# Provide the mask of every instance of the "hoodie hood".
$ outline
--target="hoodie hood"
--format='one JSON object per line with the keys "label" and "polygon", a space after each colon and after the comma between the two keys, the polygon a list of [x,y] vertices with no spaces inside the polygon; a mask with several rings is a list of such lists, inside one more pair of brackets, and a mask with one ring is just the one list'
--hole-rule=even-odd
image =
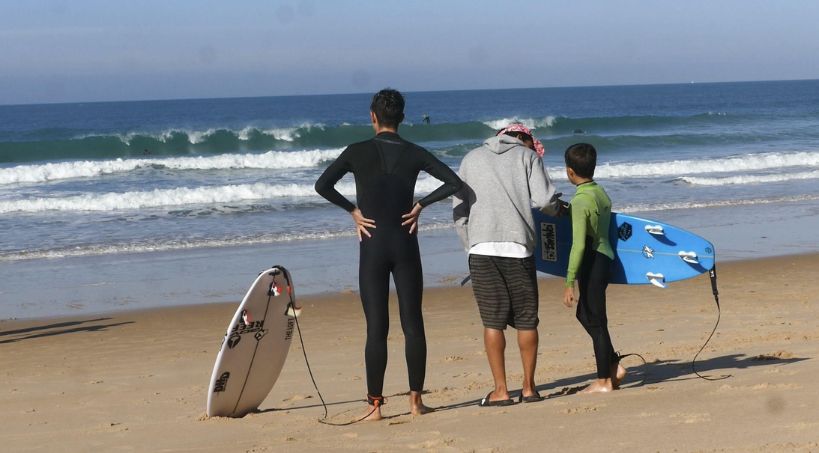
{"label": "hoodie hood", "polygon": [[486,139],[483,144],[491,151],[496,154],[502,154],[517,146],[525,146],[525,144],[520,140],[514,137],[507,135],[500,135]]}

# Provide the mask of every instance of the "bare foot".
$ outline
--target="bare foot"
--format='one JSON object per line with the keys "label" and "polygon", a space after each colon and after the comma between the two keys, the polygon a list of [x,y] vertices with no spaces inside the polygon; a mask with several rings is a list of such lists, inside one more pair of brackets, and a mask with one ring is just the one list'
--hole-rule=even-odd
{"label": "bare foot", "polygon": [[434,411],[434,409],[424,405],[421,396],[421,392],[411,391],[409,395],[409,402],[411,414],[415,416],[422,415]]}
{"label": "bare foot", "polygon": [[411,414],[415,416],[421,415],[435,411],[435,409],[422,404],[418,406],[411,405]]}
{"label": "bare foot", "polygon": [[368,421],[377,421],[382,420],[381,407],[376,407],[372,405],[367,406],[366,416],[361,420]]}
{"label": "bare foot", "polygon": [[610,392],[614,390],[611,379],[597,379],[584,389],[577,393],[605,393]]}
{"label": "bare foot", "polygon": [[620,384],[627,374],[627,370],[621,365],[618,362],[616,365],[612,365],[612,385],[614,389],[618,389]]}

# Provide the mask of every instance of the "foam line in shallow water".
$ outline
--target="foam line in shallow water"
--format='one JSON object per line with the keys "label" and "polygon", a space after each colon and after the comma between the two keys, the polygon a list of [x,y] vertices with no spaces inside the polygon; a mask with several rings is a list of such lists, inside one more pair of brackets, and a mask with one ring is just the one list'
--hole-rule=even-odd
{"label": "foam line in shallow water", "polygon": [[[274,184],[256,183],[249,184],[213,186],[189,188],[185,187],[116,193],[90,193],[65,197],[46,197],[16,200],[8,200],[0,201],[0,214],[19,212],[32,213],[50,211],[70,212],[75,211],[115,211],[159,208],[172,206],[195,205],[227,203],[237,203],[254,200],[277,199],[288,197],[318,197],[312,184]],[[430,177],[422,177],[416,182],[416,194],[429,193],[437,188],[442,182]],[[341,193],[348,196],[355,196],[355,183],[345,182],[336,185],[336,189]]]}
{"label": "foam line in shallow water", "polygon": [[679,179],[691,185],[700,186],[716,186],[733,185],[756,184],[782,182],[803,180],[810,179],[819,179],[819,170],[814,171],[791,173],[783,173],[760,175],[741,175],[726,177],[706,178],[708,177],[682,177]]}

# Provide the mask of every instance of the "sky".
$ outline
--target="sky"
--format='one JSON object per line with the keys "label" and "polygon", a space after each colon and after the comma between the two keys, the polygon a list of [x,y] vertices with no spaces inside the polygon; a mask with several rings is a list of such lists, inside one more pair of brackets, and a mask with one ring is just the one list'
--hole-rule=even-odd
{"label": "sky", "polygon": [[406,91],[768,80],[819,79],[819,2],[812,0],[516,0],[251,0],[217,1],[199,0],[0,0],[0,104],[228,97],[369,92],[388,86]]}

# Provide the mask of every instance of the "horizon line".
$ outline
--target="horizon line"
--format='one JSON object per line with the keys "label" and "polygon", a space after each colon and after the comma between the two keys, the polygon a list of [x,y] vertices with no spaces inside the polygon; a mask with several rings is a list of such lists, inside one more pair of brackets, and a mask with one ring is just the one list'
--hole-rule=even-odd
{"label": "horizon line", "polygon": [[[601,84],[553,86],[539,86],[521,87],[453,89],[415,90],[399,90],[403,93],[440,93],[449,92],[522,90],[545,89],[592,88],[659,86],[688,85],[694,84],[705,85],[741,83],[801,82],[812,81],[819,81],[819,78],[805,78],[801,79],[778,79],[756,80],[714,81],[703,81],[648,83]],[[374,93],[369,91],[357,91],[359,92],[319,93],[303,93],[268,95],[226,96],[202,97],[187,97],[156,99],[135,99],[113,100],[41,102],[0,104],[0,107],[9,107],[49,105],[86,104],[122,103],[161,102],[190,101],[267,98],[306,97],[329,96],[344,96],[368,94]]]}

